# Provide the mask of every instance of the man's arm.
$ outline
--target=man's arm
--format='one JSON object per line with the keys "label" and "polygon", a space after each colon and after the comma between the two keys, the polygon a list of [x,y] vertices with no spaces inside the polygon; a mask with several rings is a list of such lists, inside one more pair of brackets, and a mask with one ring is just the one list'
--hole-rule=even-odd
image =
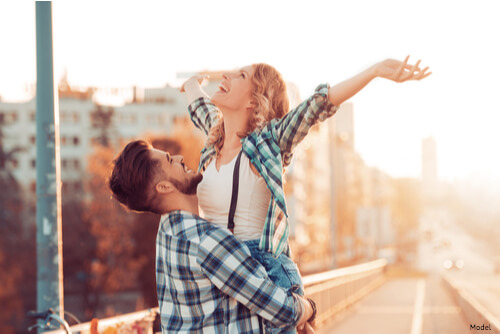
{"label": "man's arm", "polygon": [[251,256],[246,246],[228,232],[218,228],[214,228],[205,235],[200,242],[197,259],[202,269],[212,283],[224,293],[232,297],[245,306],[252,312],[271,322],[277,327],[292,326],[299,326],[305,323],[312,315],[312,307],[307,300],[284,289],[274,284],[268,277],[263,266]]}

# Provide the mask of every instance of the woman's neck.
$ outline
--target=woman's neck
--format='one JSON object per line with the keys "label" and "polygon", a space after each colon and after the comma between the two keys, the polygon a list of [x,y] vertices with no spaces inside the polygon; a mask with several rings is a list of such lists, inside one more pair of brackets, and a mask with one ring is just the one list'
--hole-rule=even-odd
{"label": "woman's neck", "polygon": [[248,118],[242,116],[245,115],[246,117],[247,113],[243,111],[236,113],[232,113],[228,115],[224,115],[224,143],[223,147],[229,150],[234,149],[241,147],[241,137],[238,135],[246,132],[247,128]]}

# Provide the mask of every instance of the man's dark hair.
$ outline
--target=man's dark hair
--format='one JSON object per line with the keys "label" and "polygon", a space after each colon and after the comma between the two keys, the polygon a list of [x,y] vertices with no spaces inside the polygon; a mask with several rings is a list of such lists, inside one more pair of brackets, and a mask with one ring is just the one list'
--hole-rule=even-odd
{"label": "man's dark hair", "polygon": [[160,214],[154,199],[154,183],[155,177],[159,171],[160,161],[152,159],[150,152],[153,147],[150,143],[144,140],[135,140],[126,145],[122,151],[113,162],[113,170],[109,182],[109,186],[114,195],[117,200],[128,208],[135,211],[147,211]]}

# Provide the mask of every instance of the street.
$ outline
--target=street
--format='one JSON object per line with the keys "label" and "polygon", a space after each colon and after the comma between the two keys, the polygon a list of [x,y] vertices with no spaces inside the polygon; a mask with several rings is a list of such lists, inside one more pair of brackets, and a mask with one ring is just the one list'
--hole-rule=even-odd
{"label": "street", "polygon": [[[460,289],[464,289],[469,293],[489,312],[500,320],[500,276],[494,272],[493,254],[489,254],[482,244],[480,240],[475,240],[454,224],[444,212],[431,212],[422,223],[421,237],[417,254],[417,260],[413,270],[401,271],[395,274],[389,270],[386,283],[350,308],[338,315],[324,327],[316,332],[322,334],[332,333],[339,334],[367,333],[399,334],[403,333],[416,334],[451,334],[476,332],[487,333],[489,324],[471,324],[456,303],[453,291],[443,282],[442,275],[447,275]],[[471,330],[471,326],[477,326]],[[477,329],[484,325],[483,329]]]}

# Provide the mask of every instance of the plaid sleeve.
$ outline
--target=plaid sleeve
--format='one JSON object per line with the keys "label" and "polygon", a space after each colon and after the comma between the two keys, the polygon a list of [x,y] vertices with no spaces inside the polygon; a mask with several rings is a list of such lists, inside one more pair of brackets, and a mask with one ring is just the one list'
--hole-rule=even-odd
{"label": "plaid sleeve", "polygon": [[192,121],[196,127],[203,131],[207,134],[212,126],[216,124],[220,118],[220,111],[208,98],[200,97],[191,103],[188,107],[189,114]]}
{"label": "plaid sleeve", "polygon": [[282,119],[278,120],[274,126],[278,143],[283,155],[289,154],[293,151],[297,144],[303,140],[312,126],[334,115],[339,107],[334,105],[328,100],[328,94],[329,84],[321,84],[316,89],[313,95],[286,114]]}
{"label": "plaid sleeve", "polygon": [[234,298],[254,313],[271,322],[277,327],[296,326],[302,313],[302,305],[295,295],[285,289],[279,287],[270,280],[261,264],[251,257],[249,252],[245,245],[228,232],[224,230],[214,228],[205,235],[200,243],[198,253],[198,261],[203,270],[213,284],[225,294]]}

